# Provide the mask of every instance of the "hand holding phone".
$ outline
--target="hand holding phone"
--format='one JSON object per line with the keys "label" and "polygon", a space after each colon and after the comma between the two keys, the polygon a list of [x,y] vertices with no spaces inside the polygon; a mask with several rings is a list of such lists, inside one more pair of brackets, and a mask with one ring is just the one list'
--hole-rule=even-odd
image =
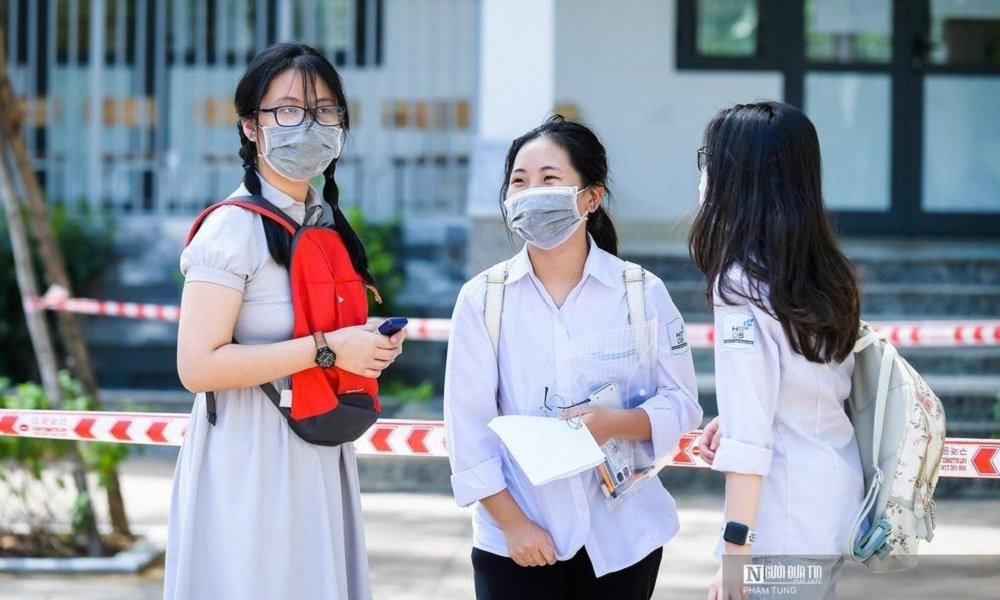
{"label": "hand holding phone", "polygon": [[387,319],[382,323],[381,323],[377,329],[378,333],[383,335],[389,337],[402,330],[408,324],[408,319],[404,317],[392,317]]}

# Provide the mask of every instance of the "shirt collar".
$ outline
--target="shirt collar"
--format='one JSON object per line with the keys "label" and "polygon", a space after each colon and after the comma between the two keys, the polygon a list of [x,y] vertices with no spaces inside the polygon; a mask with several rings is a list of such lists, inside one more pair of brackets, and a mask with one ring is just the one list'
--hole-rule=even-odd
{"label": "shirt collar", "polygon": [[[601,283],[609,287],[614,287],[617,281],[621,279],[620,269],[616,269],[614,263],[614,256],[599,248],[593,238],[588,234],[589,249],[582,276],[582,280],[591,276]],[[513,283],[533,271],[526,243],[520,251],[511,259],[508,269],[507,283]]]}
{"label": "shirt collar", "polygon": [[310,185],[305,203],[300,203],[287,194],[270,184],[262,177],[258,173],[258,177],[260,182],[262,195],[276,206],[284,210],[299,206],[307,208],[319,202],[318,195]]}
{"label": "shirt collar", "polygon": [[[258,177],[261,188],[261,196],[273,204],[301,224],[304,217],[308,214],[307,210],[315,206],[322,206],[323,202],[316,190],[310,186],[305,203],[299,202],[287,194],[270,184],[258,173]],[[324,205],[323,210],[317,221],[325,224],[332,223],[333,217]],[[250,193],[242,182],[234,195],[250,195]]]}

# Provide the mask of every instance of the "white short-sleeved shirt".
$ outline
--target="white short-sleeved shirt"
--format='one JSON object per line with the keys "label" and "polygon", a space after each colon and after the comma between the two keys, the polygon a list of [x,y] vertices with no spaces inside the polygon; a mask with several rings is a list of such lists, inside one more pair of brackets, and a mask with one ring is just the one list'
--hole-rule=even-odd
{"label": "white short-sleeved shirt", "polygon": [[[569,559],[585,545],[597,577],[630,566],[670,540],[679,528],[674,500],[658,482],[651,482],[609,507],[591,470],[535,488],[486,424],[498,414],[498,401],[503,414],[539,415],[545,387],[556,389],[555,358],[557,340],[570,341],[596,332],[628,326],[629,318],[622,260],[598,248],[592,239],[582,278],[559,309],[534,274],[526,249],[515,256],[509,267],[499,345],[499,368],[485,322],[485,272],[467,282],[460,292],[453,315],[444,389],[445,421],[455,497],[460,506],[467,506],[507,488],[524,513],[553,537],[559,560]],[[650,416],[653,453],[659,458],[675,448],[681,434],[697,427],[702,419],[691,355],[686,346],[672,345],[667,324],[677,328],[681,318],[662,281],[648,272],[645,281],[647,317],[658,316],[658,341],[656,375],[657,392],[640,406]],[[474,546],[493,554],[509,556],[504,533],[481,504],[474,512]]]}
{"label": "white short-sleeved shirt", "polygon": [[[753,554],[840,555],[841,542],[863,497],[863,479],[856,437],[843,405],[850,392],[854,355],[842,362],[816,363],[793,351],[778,319],[737,294],[749,294],[751,287],[742,269],[736,267],[726,274],[735,292],[727,293],[728,304],[720,297],[717,285],[714,304],[716,389],[722,436],[712,467],[718,471],[762,475],[763,481],[756,522]],[[767,298],[767,287],[762,285],[761,293]]]}

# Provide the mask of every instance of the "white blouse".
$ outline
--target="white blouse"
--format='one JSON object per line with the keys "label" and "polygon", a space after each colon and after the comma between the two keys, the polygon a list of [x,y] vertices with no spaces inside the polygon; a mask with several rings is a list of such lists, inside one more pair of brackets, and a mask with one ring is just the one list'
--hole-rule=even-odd
{"label": "white blouse", "polygon": [[[841,540],[863,498],[863,479],[856,437],[843,405],[850,392],[854,355],[842,362],[816,363],[793,351],[779,321],[735,292],[726,293],[731,304],[724,303],[716,287],[714,303],[716,389],[722,436],[712,467],[718,471],[762,475],[763,481],[756,522],[754,555],[839,555]],[[733,289],[747,294],[751,286],[741,268],[736,267],[727,275]],[[767,287],[762,285],[762,293],[767,297]]]}
{"label": "white blouse", "polygon": [[[486,424],[502,410],[502,414],[540,415],[545,389],[557,390],[556,363],[557,345],[629,325],[623,261],[599,249],[592,241],[582,278],[559,309],[533,272],[526,248],[516,255],[509,266],[499,344],[499,361],[495,357],[484,318],[486,284],[484,272],[464,284],[454,310],[447,360],[444,396],[445,421],[455,500],[465,507],[506,488],[528,517],[552,535],[559,561],[570,558],[585,545],[597,577],[628,567],[669,541],[678,530],[677,510],[670,494],[654,480],[609,506],[591,469],[535,488]],[[651,453],[660,458],[675,448],[681,434],[699,426],[702,416],[690,351],[683,341],[683,322],[662,281],[648,272],[644,281],[647,318],[657,317],[656,393],[639,406],[648,413],[652,430]],[[474,512],[474,547],[502,556],[509,556],[503,531],[480,504]]]}

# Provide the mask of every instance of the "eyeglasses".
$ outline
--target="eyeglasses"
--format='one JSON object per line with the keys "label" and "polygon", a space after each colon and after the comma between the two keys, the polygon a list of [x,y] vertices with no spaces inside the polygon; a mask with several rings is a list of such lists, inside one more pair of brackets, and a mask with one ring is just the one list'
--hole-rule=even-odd
{"label": "eyeglasses", "polygon": [[579,429],[582,425],[582,415],[579,414],[567,417],[564,411],[586,404],[590,402],[590,397],[576,403],[566,404],[562,397],[557,394],[549,395],[549,388],[545,386],[542,405],[542,409],[548,416],[564,418],[572,429]]}
{"label": "eyeglasses", "polygon": [[711,154],[708,152],[706,147],[702,147],[697,150],[697,167],[700,172],[705,170],[707,164],[708,156]]}
{"label": "eyeglasses", "polygon": [[311,115],[314,122],[326,126],[336,126],[341,124],[345,112],[343,107],[335,105],[327,105],[310,108],[292,105],[285,105],[272,108],[259,109],[255,112],[267,112],[273,114],[276,122],[279,126],[290,127],[300,125],[304,120],[307,114]]}

